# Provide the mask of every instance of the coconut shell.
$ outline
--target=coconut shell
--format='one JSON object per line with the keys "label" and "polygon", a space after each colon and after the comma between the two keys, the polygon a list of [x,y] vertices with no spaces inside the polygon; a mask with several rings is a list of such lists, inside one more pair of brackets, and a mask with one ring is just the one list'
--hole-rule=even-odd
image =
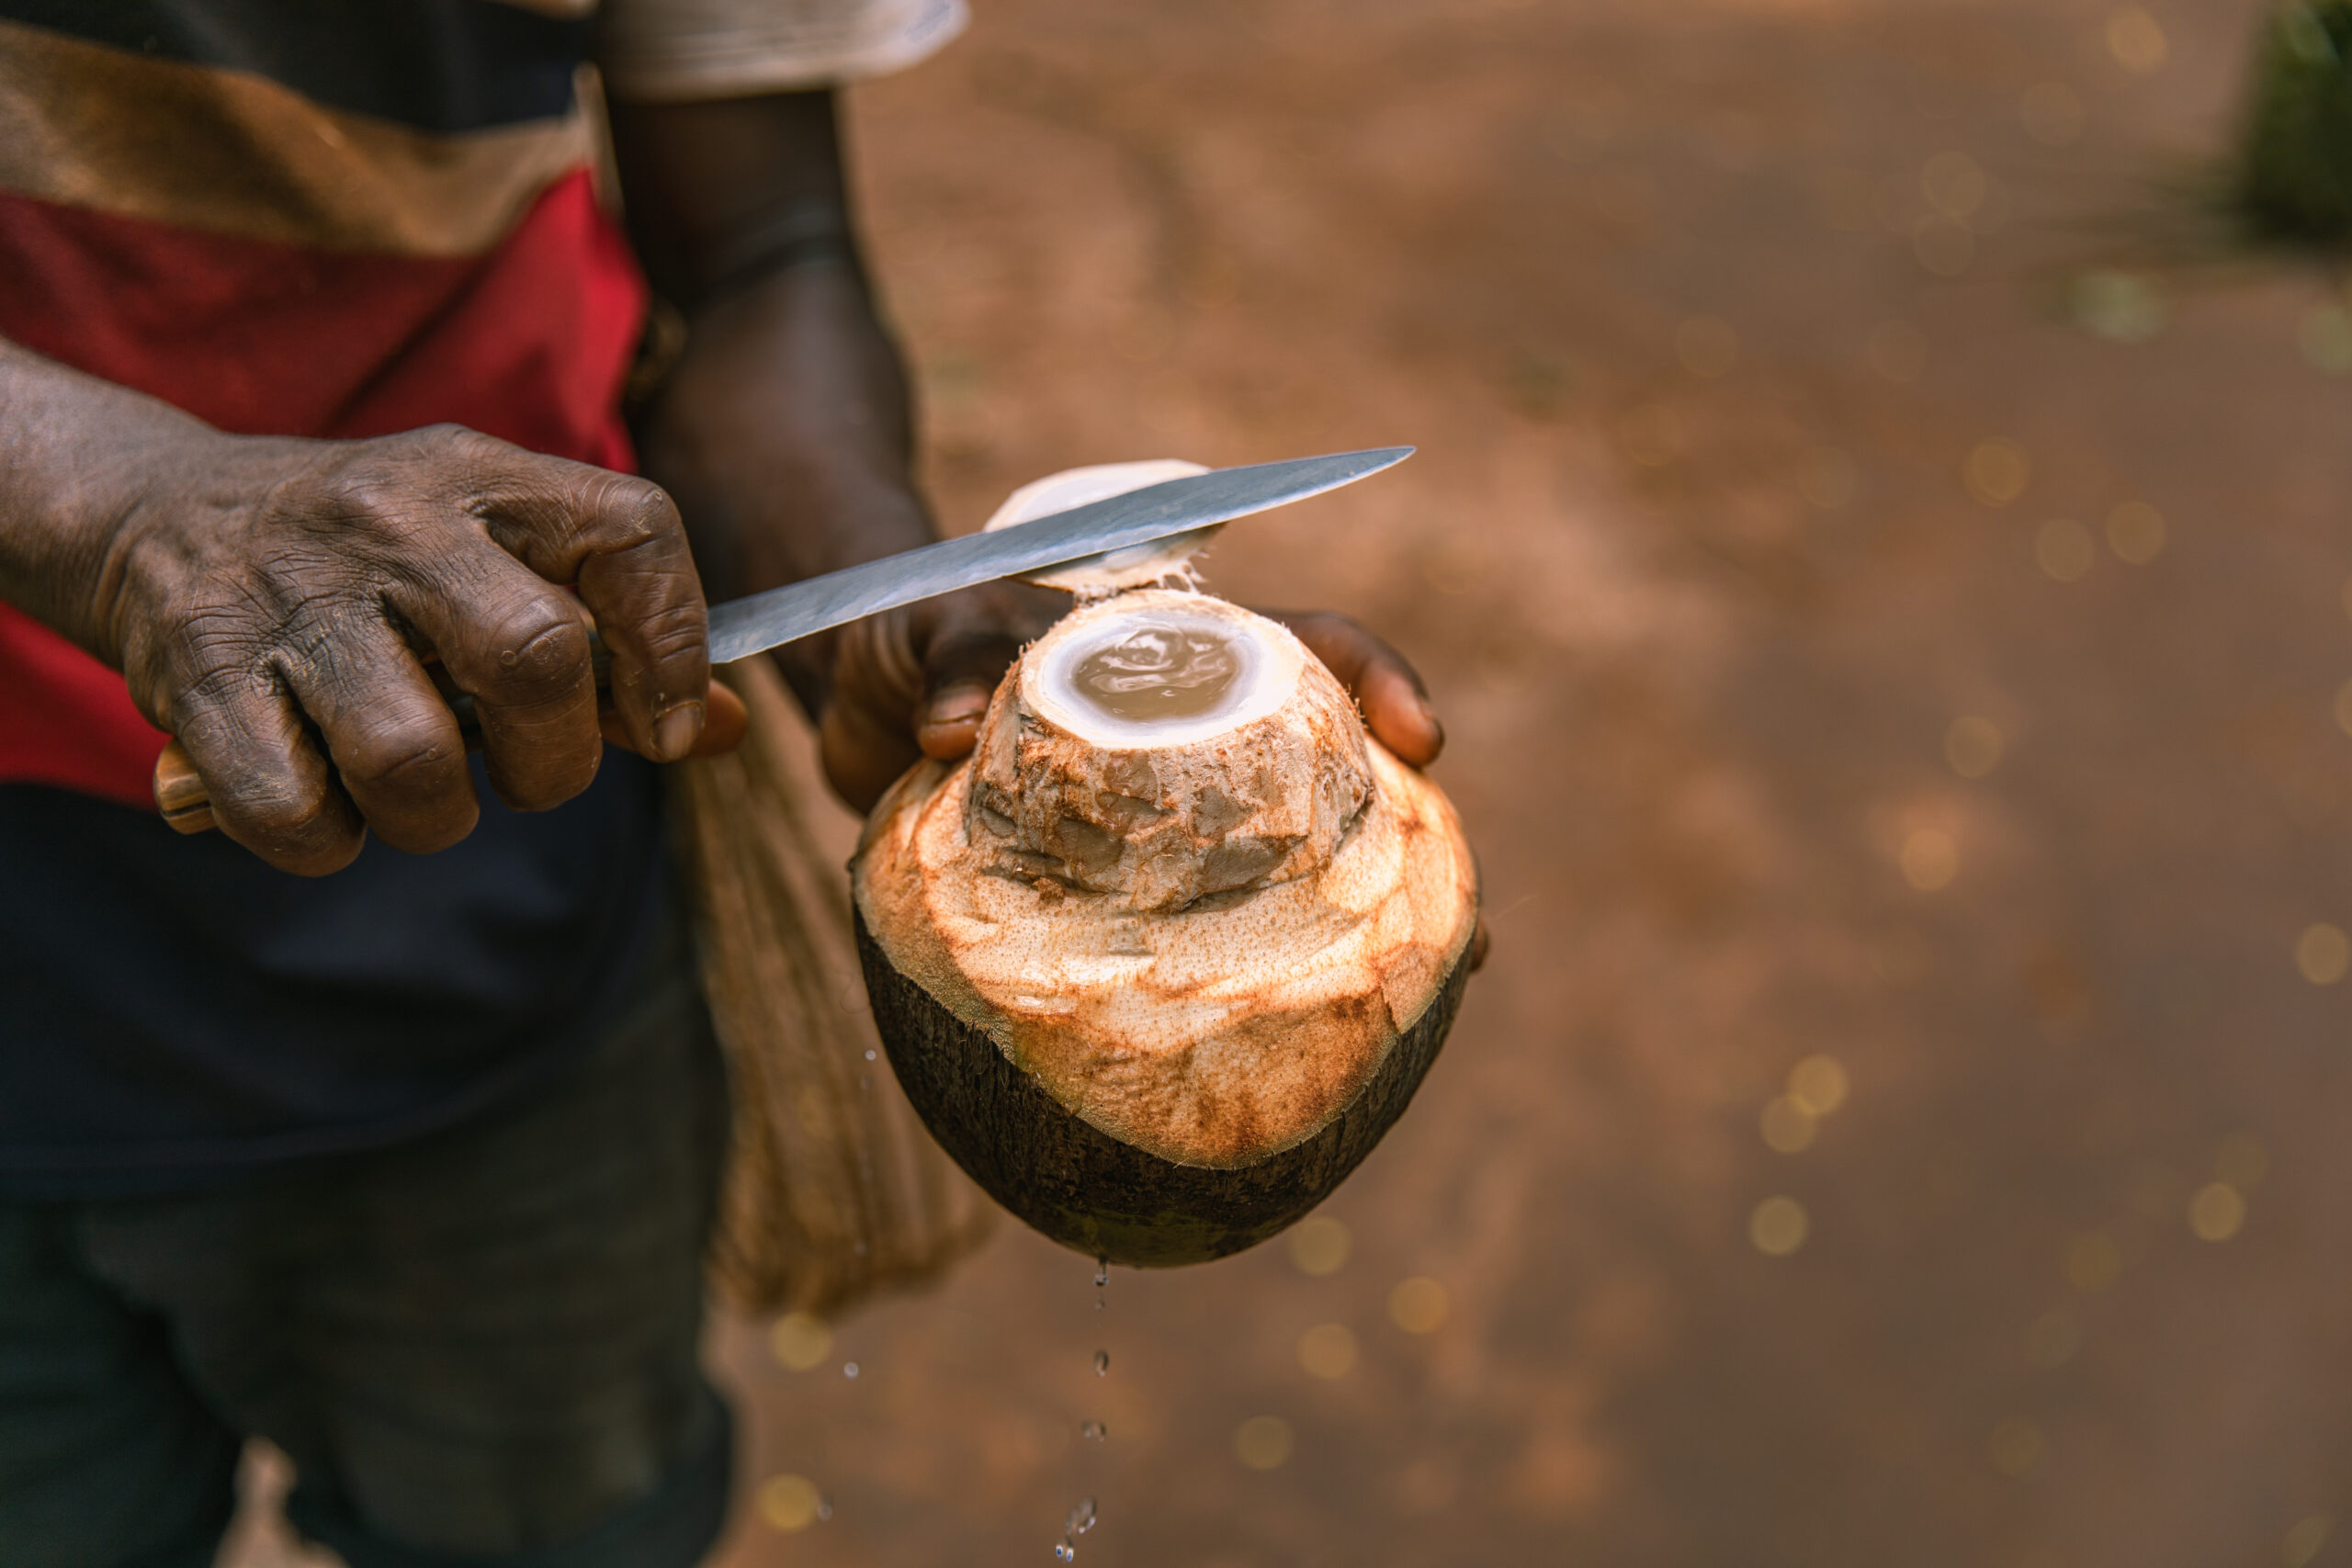
{"label": "coconut shell", "polygon": [[855,933],[875,1018],[901,1088],[939,1144],[970,1177],[1010,1212],[1050,1238],[1091,1257],[1130,1267],[1174,1267],[1224,1258],[1268,1239],[1310,1212],[1341,1183],[1402,1114],[1443,1043],[1461,1001],[1471,965],[1468,947],[1457,954],[1426,1010],[1406,1028],[1353,1100],[1316,1134],[1250,1166],[1226,1169],[1178,1164],[1112,1137],[1062,1107],[1034,1076],[1014,1066],[987,1032],[962,1021],[892,964],[859,917]]}
{"label": "coconut shell", "polygon": [[[1342,687],[1285,628],[1199,594],[1145,592],[1078,611],[1027,651],[997,691],[974,755],[961,765],[924,762],[900,779],[870,818],[853,870],[862,951],[877,1022],[909,1096],[944,1148],[1004,1204],[1057,1241],[1130,1264],[1173,1264],[1223,1256],[1271,1235],[1328,1195],[1401,1112],[1452,1021],[1476,921],[1476,868],[1452,807],[1435,785],[1368,738]],[[1132,668],[1170,669],[1168,627],[1210,626],[1209,640],[1248,639],[1231,684],[1193,713],[1108,723],[1067,697],[1069,668],[1103,648],[1144,648]]]}

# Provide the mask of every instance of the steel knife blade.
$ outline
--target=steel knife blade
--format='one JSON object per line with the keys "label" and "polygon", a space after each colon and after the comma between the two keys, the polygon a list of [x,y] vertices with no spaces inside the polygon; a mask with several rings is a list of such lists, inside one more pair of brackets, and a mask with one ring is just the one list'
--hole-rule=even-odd
{"label": "steel knife blade", "polygon": [[1238,467],[1174,479],[993,532],[963,536],[710,607],[708,626],[711,662],[727,663],[879,612],[996,580],[1057,567],[1250,514],[1340,488],[1392,466],[1412,454],[1413,446],[1395,446]]}

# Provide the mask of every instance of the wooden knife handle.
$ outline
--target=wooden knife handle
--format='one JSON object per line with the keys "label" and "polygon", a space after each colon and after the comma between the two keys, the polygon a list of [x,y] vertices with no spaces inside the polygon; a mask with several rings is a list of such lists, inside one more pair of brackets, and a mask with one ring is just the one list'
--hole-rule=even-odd
{"label": "wooden knife handle", "polygon": [[[164,820],[181,834],[196,834],[210,830],[216,826],[207,788],[186,749],[175,739],[168,742],[156,761],[153,778],[154,801]],[[704,728],[688,757],[705,757],[731,751],[743,739],[749,716],[741,697],[715,679],[709,688]],[[470,694],[444,690],[458,718],[469,750],[479,750],[482,741]],[[629,750],[629,743],[616,710],[600,702],[599,723],[606,742]]]}

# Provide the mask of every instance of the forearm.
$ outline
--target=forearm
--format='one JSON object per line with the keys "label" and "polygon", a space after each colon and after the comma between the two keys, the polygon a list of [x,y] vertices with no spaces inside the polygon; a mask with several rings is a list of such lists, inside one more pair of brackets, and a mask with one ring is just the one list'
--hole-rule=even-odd
{"label": "forearm", "polygon": [[[657,291],[688,317],[688,337],[680,360],[638,424],[644,469],[676,496],[707,579],[719,596],[755,592],[926,543],[935,533],[911,479],[912,429],[907,382],[897,349],[878,321],[854,242],[831,94],[820,92],[674,106],[616,106],[612,123],[634,239]],[[836,639],[825,637],[780,650],[777,660],[813,714],[827,704]]]}
{"label": "forearm", "polygon": [[0,339],[0,597],[108,663],[120,666],[122,635],[107,607],[116,601],[127,545],[125,523],[171,465],[170,454],[204,441],[225,439],[209,426],[156,399],[92,378]]}
{"label": "forearm", "polygon": [[847,260],[824,257],[787,266],[707,302],[692,317],[685,351],[640,427],[645,471],[675,496],[717,592],[752,592],[919,545],[934,536],[932,522],[913,486],[908,393],[898,353],[876,320],[861,276]]}

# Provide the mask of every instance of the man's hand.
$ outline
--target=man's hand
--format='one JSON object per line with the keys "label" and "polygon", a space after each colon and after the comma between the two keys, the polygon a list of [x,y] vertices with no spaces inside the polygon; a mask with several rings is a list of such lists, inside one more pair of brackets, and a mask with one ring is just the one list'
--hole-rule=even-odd
{"label": "man's hand", "polygon": [[406,852],[443,849],[469,833],[479,814],[458,727],[424,666],[428,654],[477,702],[490,775],[502,798],[522,810],[551,807],[586,787],[601,757],[589,616],[611,651],[613,700],[634,745],[656,758],[684,755],[700,731],[708,680],[702,594],[675,510],[656,485],[447,427],[362,442],[227,436],[148,400],[12,350],[0,351],[0,415],[38,408],[3,444],[18,482],[0,495],[0,592],[125,673],[132,697],[151,721],[176,735],[203,774],[219,826],[281,870],[318,875],[349,863],[368,829]]}

